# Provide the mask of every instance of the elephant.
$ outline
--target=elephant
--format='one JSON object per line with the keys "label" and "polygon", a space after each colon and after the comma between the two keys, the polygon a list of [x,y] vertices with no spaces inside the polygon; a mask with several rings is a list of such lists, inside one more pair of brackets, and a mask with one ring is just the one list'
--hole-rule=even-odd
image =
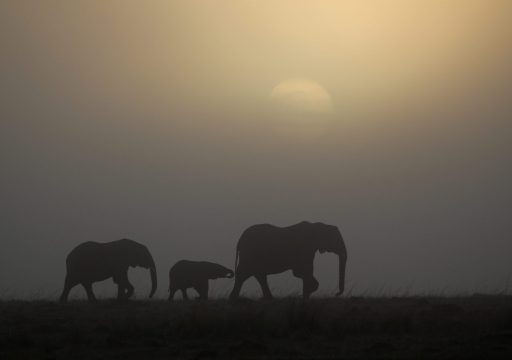
{"label": "elephant", "polygon": [[130,298],[134,292],[134,288],[130,283],[128,279],[128,268],[139,266],[150,270],[151,280],[152,285],[149,297],[153,296],[157,287],[157,277],[155,263],[147,247],[135,241],[128,239],[122,239],[110,242],[102,243],[89,241],[76,246],[68,255],[66,261],[66,267],[67,271],[65,280],[64,289],[60,298],[60,302],[66,302],[70,291],[76,285],[81,284],[85,289],[89,301],[95,301],[96,299],[92,287],[92,283],[112,278],[118,287],[118,299],[121,300]]}
{"label": "elephant", "polygon": [[169,272],[169,301],[172,301],[177,290],[181,290],[184,300],[188,300],[187,291],[186,293],[187,288],[194,288],[199,294],[199,300],[208,300],[208,282],[210,279],[227,278],[231,278],[235,275],[233,271],[221,265],[205,261],[200,261],[180,260],[174,265],[172,267]]}
{"label": "elephant", "polygon": [[318,282],[313,275],[313,263],[316,252],[331,252],[339,255],[339,290],[336,296],[340,295],[344,292],[345,272],[347,257],[347,251],[341,233],[336,226],[319,223],[313,223],[305,221],[286,227],[279,227],[269,224],[260,224],[251,226],[243,232],[237,244],[235,266],[235,283],[229,298],[233,300],[238,298],[243,283],[253,275],[259,283],[265,299],[272,299],[272,295],[267,282],[267,275],[280,273],[292,269],[294,276],[302,279],[303,287],[302,298],[307,299],[318,287]]}

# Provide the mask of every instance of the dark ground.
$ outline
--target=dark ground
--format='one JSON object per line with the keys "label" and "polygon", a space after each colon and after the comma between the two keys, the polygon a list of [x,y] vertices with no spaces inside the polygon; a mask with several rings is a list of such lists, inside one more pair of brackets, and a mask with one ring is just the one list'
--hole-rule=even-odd
{"label": "dark ground", "polygon": [[426,297],[315,299],[305,302],[296,298],[288,298],[269,302],[246,300],[233,304],[223,300],[200,302],[133,301],[122,303],[103,301],[94,304],[78,301],[62,304],[44,301],[0,301],[0,359],[151,359],[180,358],[185,359],[246,358],[299,359],[303,358],[394,359],[510,358],[512,354],[512,297],[475,295],[470,297],[446,298]]}

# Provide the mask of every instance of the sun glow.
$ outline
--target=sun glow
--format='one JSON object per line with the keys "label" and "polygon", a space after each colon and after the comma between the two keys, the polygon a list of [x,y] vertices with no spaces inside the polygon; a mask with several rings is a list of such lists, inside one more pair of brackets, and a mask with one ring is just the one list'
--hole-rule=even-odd
{"label": "sun glow", "polygon": [[332,109],[331,95],[319,84],[313,81],[302,79],[292,79],[281,82],[271,90],[270,98],[275,105],[284,108],[285,111],[314,114],[323,114],[330,113]]}

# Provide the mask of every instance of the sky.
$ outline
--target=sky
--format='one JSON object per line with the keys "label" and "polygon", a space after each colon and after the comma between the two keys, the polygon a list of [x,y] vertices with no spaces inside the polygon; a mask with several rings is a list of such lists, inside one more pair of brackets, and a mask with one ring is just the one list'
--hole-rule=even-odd
{"label": "sky", "polygon": [[[245,227],[265,222],[284,227],[307,219],[339,226],[348,250],[346,286],[349,294],[459,294],[506,291],[512,272],[511,214],[512,210],[512,2],[504,0],[197,1],[9,1],[0,3],[0,297],[57,297],[63,285],[66,255],[80,242],[131,238],[148,246],[158,266],[159,297],[166,297],[168,269],[179,259],[208,260],[233,268],[236,243]],[[315,269],[321,297],[333,294],[337,285],[337,260],[334,254],[316,254]],[[300,292],[300,282],[289,273],[270,277],[270,285],[279,296]],[[149,275],[140,268],[129,271],[139,299],[149,292]],[[232,286],[230,279],[213,282],[213,292],[222,297]],[[110,281],[94,286],[102,296],[113,296],[115,288]],[[243,288],[248,295],[260,294],[254,279]],[[75,288],[71,297],[84,297],[83,289]]]}

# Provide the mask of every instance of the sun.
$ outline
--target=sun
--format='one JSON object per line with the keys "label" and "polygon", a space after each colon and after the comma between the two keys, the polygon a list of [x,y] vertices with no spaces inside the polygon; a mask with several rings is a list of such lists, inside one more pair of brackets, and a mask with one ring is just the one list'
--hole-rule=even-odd
{"label": "sun", "polygon": [[273,107],[280,115],[290,119],[305,122],[313,122],[324,117],[332,112],[332,102],[331,97],[327,90],[317,82],[306,79],[291,79],[279,82],[270,92],[270,99]]}
{"label": "sun", "polygon": [[290,139],[301,140],[301,145],[305,141],[314,141],[326,133],[332,123],[333,117],[333,105],[331,96],[327,90],[317,82],[309,79],[289,79],[280,82],[272,88],[269,95],[271,114],[269,118],[271,121],[275,130],[283,136]]}

